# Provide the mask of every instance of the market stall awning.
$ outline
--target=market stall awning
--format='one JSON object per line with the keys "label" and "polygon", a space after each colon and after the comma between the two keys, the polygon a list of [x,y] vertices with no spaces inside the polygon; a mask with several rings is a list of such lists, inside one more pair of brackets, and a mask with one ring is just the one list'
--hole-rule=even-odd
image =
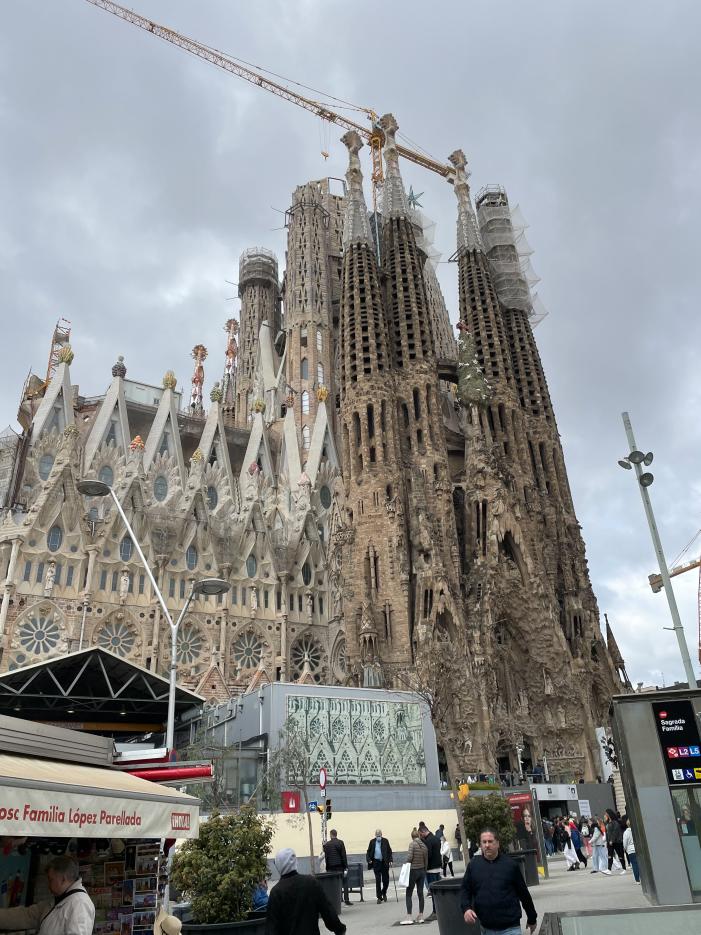
{"label": "market stall awning", "polygon": [[[161,730],[167,719],[169,684],[168,679],[101,648],[94,647],[53,658],[0,674],[0,713],[81,730],[115,733],[141,733]],[[175,700],[176,717],[203,704],[204,698],[178,685]]]}
{"label": "market stall awning", "polygon": [[0,753],[0,835],[96,838],[193,838],[198,836],[199,800],[168,787],[135,777],[123,771]]}

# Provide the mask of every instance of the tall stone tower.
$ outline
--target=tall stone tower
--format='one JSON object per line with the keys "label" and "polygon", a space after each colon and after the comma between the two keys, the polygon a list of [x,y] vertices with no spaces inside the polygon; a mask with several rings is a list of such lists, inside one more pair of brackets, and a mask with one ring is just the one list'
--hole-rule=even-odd
{"label": "tall stone tower", "polygon": [[349,583],[344,611],[350,668],[360,673],[364,684],[381,684],[384,679],[381,663],[407,666],[412,662],[411,621],[408,606],[409,575],[405,523],[405,497],[401,472],[397,404],[392,373],[392,356],[379,273],[362,187],[359,153],[362,144],[357,132],[351,131],[342,138],[349,151],[347,204],[344,222],[340,354],[340,414],[347,507],[350,530],[342,564]]}
{"label": "tall stone tower", "polygon": [[261,327],[265,322],[271,328],[274,339],[281,326],[280,309],[280,297],[277,259],[272,251],[265,248],[248,248],[241,254],[239,265],[238,291],[241,302],[238,364],[236,379],[235,424],[240,427],[247,427],[249,420],[258,351],[258,340]]}
{"label": "tall stone tower", "polygon": [[334,372],[340,307],[341,245],[343,218],[343,196],[331,194],[329,178],[306,183],[295,190],[291,206],[285,214],[288,232],[284,294],[286,342],[286,379],[301,430],[302,441],[307,451],[318,407],[318,388],[325,387],[333,401],[336,393],[336,381]]}

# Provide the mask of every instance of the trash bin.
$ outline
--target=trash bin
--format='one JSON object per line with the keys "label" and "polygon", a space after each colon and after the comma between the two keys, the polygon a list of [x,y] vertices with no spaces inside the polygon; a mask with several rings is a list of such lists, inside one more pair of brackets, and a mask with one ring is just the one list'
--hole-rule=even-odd
{"label": "trash bin", "polygon": [[438,880],[430,885],[430,889],[433,899],[440,935],[480,935],[480,923],[466,923],[460,907],[460,891],[462,880],[454,878]]}
{"label": "trash bin", "polygon": [[359,862],[355,862],[348,865],[346,882],[349,894],[359,892],[361,902],[364,901],[363,893],[364,879],[364,873],[363,864]]}
{"label": "trash bin", "polygon": [[338,914],[340,914],[342,902],[342,879],[343,875],[342,871],[327,871],[316,875],[316,879],[321,885],[327,897]]}
{"label": "trash bin", "polygon": [[539,880],[537,851],[534,849],[526,849],[514,852],[509,855],[518,861],[527,886],[534,886],[539,885]]}

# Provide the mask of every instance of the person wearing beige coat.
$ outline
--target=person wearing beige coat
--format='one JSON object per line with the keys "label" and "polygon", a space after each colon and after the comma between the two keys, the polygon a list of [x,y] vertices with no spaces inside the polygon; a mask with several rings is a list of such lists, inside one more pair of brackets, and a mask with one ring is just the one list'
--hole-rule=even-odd
{"label": "person wearing beige coat", "polygon": [[420,924],[424,922],[423,914],[424,910],[424,887],[425,877],[428,866],[428,850],[421,840],[418,831],[415,827],[411,833],[411,841],[407,853],[407,861],[410,865],[410,872],[409,883],[406,889],[406,901],[407,917],[399,923],[403,925],[415,923],[412,914],[412,898],[414,887],[416,887],[419,906],[419,913],[415,921]]}

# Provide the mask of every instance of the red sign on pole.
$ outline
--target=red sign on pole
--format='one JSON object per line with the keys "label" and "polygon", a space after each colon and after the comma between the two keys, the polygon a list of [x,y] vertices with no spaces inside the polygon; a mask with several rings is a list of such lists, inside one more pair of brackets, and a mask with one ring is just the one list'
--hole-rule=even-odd
{"label": "red sign on pole", "polygon": [[285,791],[281,793],[282,807],[282,811],[285,813],[299,813],[301,810],[301,802],[300,793],[297,791]]}

